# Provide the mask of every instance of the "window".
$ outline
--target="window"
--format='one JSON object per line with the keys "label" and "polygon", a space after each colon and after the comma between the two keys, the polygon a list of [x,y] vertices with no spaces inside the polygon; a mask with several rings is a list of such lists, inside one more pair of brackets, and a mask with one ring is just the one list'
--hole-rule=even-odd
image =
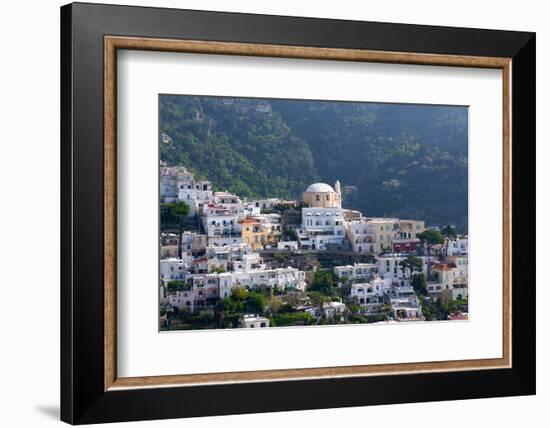
{"label": "window", "polygon": [[316,201],[320,201],[320,196],[319,195],[315,195],[315,199]]}
{"label": "window", "polygon": [[330,199],[330,197],[327,193],[326,197],[326,201],[329,201]]}

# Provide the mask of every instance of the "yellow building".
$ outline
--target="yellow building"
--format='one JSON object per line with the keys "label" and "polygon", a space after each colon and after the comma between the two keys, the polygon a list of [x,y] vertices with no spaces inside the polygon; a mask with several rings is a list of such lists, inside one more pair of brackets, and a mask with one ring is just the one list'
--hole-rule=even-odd
{"label": "yellow building", "polygon": [[399,234],[401,239],[416,239],[418,234],[424,232],[426,228],[425,227],[425,222],[420,220],[400,220],[400,225]]}
{"label": "yellow building", "polygon": [[324,208],[341,208],[341,188],[339,181],[336,181],[334,190],[330,185],[323,183],[315,183],[309,186],[303,194],[303,200],[309,207]]}
{"label": "yellow building", "polygon": [[275,230],[271,224],[263,224],[258,218],[248,217],[239,222],[242,224],[242,239],[251,246],[254,251],[264,248],[265,245],[272,245],[276,244],[278,236],[280,235],[280,231]]}

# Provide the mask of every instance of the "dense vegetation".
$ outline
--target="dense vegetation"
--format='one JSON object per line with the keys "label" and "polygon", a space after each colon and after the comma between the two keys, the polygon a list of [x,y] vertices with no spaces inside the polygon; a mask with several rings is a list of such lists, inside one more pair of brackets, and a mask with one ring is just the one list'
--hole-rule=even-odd
{"label": "dense vegetation", "polygon": [[[366,215],[424,219],[430,224],[438,225],[455,224],[458,231],[464,232],[467,224],[467,108],[457,107],[305,101],[238,99],[180,96],[160,96],[160,131],[168,136],[167,142],[161,142],[161,158],[171,164],[185,165],[199,176],[209,179],[217,190],[229,190],[248,197],[274,197],[297,198],[310,183],[320,180],[332,184],[338,178],[343,185],[356,186],[357,190],[345,196],[344,206],[360,210]],[[259,105],[268,106],[272,111],[256,111]]]}

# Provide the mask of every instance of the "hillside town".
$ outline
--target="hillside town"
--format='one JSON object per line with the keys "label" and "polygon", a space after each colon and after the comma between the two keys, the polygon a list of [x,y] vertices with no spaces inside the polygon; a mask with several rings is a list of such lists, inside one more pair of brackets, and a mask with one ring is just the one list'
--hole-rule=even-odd
{"label": "hillside town", "polygon": [[261,328],[289,326],[400,322],[468,319],[468,238],[455,232],[452,226],[428,228],[423,220],[369,217],[356,210],[342,208],[346,193],[338,180],[335,184],[313,183],[304,190],[301,200],[285,200],[277,198],[245,199],[225,191],[213,191],[212,182],[199,179],[184,166],[169,166],[161,162],[160,171],[161,230],[160,237],[160,330],[236,328]]}

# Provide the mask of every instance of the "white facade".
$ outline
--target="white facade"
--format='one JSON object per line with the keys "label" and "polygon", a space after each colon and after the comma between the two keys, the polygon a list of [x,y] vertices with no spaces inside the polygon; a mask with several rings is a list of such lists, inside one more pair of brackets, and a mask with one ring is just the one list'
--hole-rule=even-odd
{"label": "white facade", "polygon": [[446,256],[466,256],[468,253],[468,237],[461,237],[459,238],[448,238],[444,244],[444,248]]}
{"label": "white facade", "polygon": [[228,237],[235,235],[240,235],[241,229],[239,222],[239,216],[230,212],[227,208],[208,206],[203,207],[202,224],[208,237],[217,237],[221,236]]}
{"label": "white facade", "polygon": [[436,283],[441,285],[441,293],[446,298],[450,298],[454,300],[459,299],[468,299],[468,261],[467,257],[457,256],[449,257],[446,263],[435,263],[432,270],[434,276],[436,277]]}
{"label": "white facade", "polygon": [[181,310],[181,309],[185,309],[192,312],[194,309],[194,294],[192,290],[186,291],[178,291],[171,293],[169,293],[166,299],[167,303],[174,307],[176,307]]}
{"label": "white facade", "polygon": [[340,302],[333,302],[335,301],[324,304],[322,308],[324,315],[328,318],[341,317],[345,311],[346,310],[346,306],[344,303]]}
{"label": "white facade", "polygon": [[243,244],[242,237],[238,235],[230,236],[225,236],[208,236],[208,246],[225,247],[234,245]]}
{"label": "white facade", "polygon": [[195,215],[201,206],[213,197],[211,184],[209,181],[201,180],[195,180],[194,175],[184,167],[180,166],[160,166],[160,195],[162,202],[170,202],[181,201],[186,203],[190,208],[189,216]]}
{"label": "white facade", "polygon": [[302,226],[303,232],[300,236],[301,246],[307,246],[311,249],[318,250],[325,250],[329,244],[342,246],[346,238],[344,222],[343,209],[338,207],[334,208],[327,208],[318,207],[314,208],[302,208]]}
{"label": "white facade", "polygon": [[195,180],[192,174],[188,173],[178,177],[178,199],[183,202],[187,203],[190,207],[190,211],[189,215],[194,215],[199,211],[203,204],[210,200],[213,197],[211,184],[209,181],[201,180]]}
{"label": "white facade", "polygon": [[160,260],[160,279],[165,283],[175,280],[181,281],[185,279],[186,268],[182,259],[178,258],[169,258]]}
{"label": "white facade", "polygon": [[178,174],[182,173],[182,174],[188,171],[183,167],[174,167],[176,166],[169,167],[162,165],[160,167],[160,195],[161,201],[166,203],[175,202],[177,199],[178,193],[177,184],[178,178]]}
{"label": "white facade", "polygon": [[211,272],[216,268],[221,268],[226,272],[231,270],[234,263],[242,260],[244,256],[253,253],[252,248],[247,243],[238,243],[225,246],[207,246],[205,253],[208,265],[208,271]]}
{"label": "white facade", "polygon": [[352,284],[350,296],[360,305],[375,303],[379,303],[384,295],[384,282],[381,278],[377,278],[371,282],[365,283],[358,283]]}
{"label": "white facade", "polygon": [[391,280],[391,282],[401,285],[410,285],[410,272],[408,268],[404,268],[399,264],[406,259],[406,256],[398,255],[393,255],[389,255],[377,257],[377,264],[379,268],[379,273],[381,277]]}
{"label": "white facade", "polygon": [[419,300],[415,295],[407,297],[402,297],[394,298],[390,300],[393,314],[396,320],[401,321],[420,321],[424,320]]}
{"label": "white facade", "polygon": [[300,290],[304,290],[306,285],[305,280],[305,272],[304,272],[292,267],[286,267],[288,268],[264,269],[258,269],[247,271],[232,272],[233,284],[240,287],[246,287],[253,289],[263,287],[285,289],[292,288]]}
{"label": "white facade", "polygon": [[447,256],[446,261],[455,265],[456,267],[455,284],[459,283],[468,284],[468,256]]}
{"label": "white facade", "polygon": [[340,266],[334,267],[333,271],[336,277],[339,281],[343,278],[347,278],[349,280],[367,280],[377,275],[379,271],[378,264],[364,263],[355,263],[354,265]]}
{"label": "white facade", "polygon": [[373,226],[366,218],[362,218],[359,220],[354,220],[346,223],[346,236],[352,247],[352,251],[363,254],[376,252],[381,249],[377,245],[376,234]]}
{"label": "white facade", "polygon": [[282,201],[282,200],[278,198],[266,198],[268,199],[263,199],[251,200],[249,203],[253,206],[260,209],[272,209],[277,205],[283,202]]}
{"label": "white facade", "polygon": [[265,328],[269,327],[269,319],[260,316],[248,314],[243,316],[241,323],[242,328]]}
{"label": "white facade", "polygon": [[277,244],[277,249],[280,250],[292,250],[296,251],[299,249],[299,245],[298,241],[279,241]]}
{"label": "white facade", "polygon": [[225,272],[218,275],[219,279],[219,295],[221,299],[230,297],[232,293],[233,283],[233,274],[229,272]]}

